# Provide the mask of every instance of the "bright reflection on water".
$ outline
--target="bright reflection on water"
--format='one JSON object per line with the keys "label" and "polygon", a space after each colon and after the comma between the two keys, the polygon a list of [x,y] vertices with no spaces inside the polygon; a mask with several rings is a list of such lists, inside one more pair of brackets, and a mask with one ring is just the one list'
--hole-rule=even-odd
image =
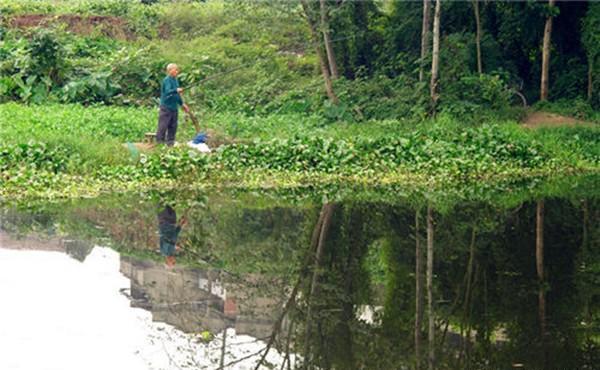
{"label": "bright reflection on water", "polygon": [[[184,302],[169,294],[177,294],[178,284],[184,279],[197,277],[187,275],[182,271],[148,261],[144,267],[133,268],[131,260],[124,261],[117,252],[105,247],[93,247],[82,263],[60,251],[64,249],[65,241],[57,238],[43,242],[34,239],[14,240],[2,233],[0,249],[0,290],[4,298],[0,310],[0,347],[0,370],[25,369],[29,370],[114,369],[212,369],[229,364],[229,368],[246,369],[254,368],[258,358],[257,352],[264,348],[264,343],[249,335],[237,335],[234,327],[228,329],[223,348],[223,336],[227,320],[216,323],[215,338],[208,342],[200,332],[184,332],[180,328],[159,321],[176,321],[179,314],[186,316],[177,305],[192,307],[194,303],[206,306],[206,296],[203,302]],[[153,308],[158,312],[152,312],[152,303],[146,309],[130,307],[141,302],[130,296],[132,285],[138,285],[121,273],[120,269],[129,271],[151,286],[158,283],[168,303]],[[204,280],[185,281],[187,291],[201,292]],[[276,351],[271,351],[266,360],[275,364],[283,361]],[[24,249],[28,247],[50,249],[55,251]]]}

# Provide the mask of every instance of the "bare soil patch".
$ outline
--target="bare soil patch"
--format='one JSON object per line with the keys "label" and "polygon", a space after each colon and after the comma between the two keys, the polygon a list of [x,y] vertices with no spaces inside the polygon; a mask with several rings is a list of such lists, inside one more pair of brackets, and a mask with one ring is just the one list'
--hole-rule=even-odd
{"label": "bare soil patch", "polygon": [[54,15],[38,14],[26,14],[24,15],[18,15],[10,18],[8,22],[11,27],[23,29],[38,27],[46,27],[51,25],[64,24],[70,32],[86,35],[91,35],[97,33],[110,37],[119,39],[130,40],[134,39],[135,35],[129,30],[126,20],[118,17],[110,16],[84,16],[73,14]]}
{"label": "bare soil patch", "polygon": [[547,112],[537,111],[539,112],[532,112],[523,120],[522,125],[528,128],[544,127],[567,126],[571,126],[581,124],[586,124],[586,122],[579,120],[575,118]]}

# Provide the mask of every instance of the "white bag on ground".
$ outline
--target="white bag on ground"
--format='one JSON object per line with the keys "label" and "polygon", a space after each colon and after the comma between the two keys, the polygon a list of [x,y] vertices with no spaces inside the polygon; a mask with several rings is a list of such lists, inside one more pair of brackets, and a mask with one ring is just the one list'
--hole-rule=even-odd
{"label": "white bag on ground", "polygon": [[194,144],[193,141],[189,141],[186,145],[197,150],[203,153],[210,153],[211,151],[211,150],[206,143],[204,143]]}

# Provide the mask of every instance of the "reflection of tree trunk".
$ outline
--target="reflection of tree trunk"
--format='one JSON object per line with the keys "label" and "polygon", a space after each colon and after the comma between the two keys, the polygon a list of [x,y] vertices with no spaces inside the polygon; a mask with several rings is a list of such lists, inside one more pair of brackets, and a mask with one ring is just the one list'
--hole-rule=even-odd
{"label": "reflection of tree trunk", "polygon": [[[320,229],[318,232],[317,248],[315,254],[315,260],[312,277],[310,284],[309,294],[307,298],[306,329],[305,327],[304,367],[304,369],[308,368],[310,344],[310,338],[312,330],[312,313],[313,315],[312,299],[316,293],[317,289],[318,281],[324,248],[325,241],[330,227],[332,215],[334,211],[335,205],[331,203],[323,205],[321,216],[322,221],[320,224]],[[313,237],[313,241],[317,232],[316,228]]]}
{"label": "reflection of tree trunk", "polygon": [[483,301],[484,309],[483,307],[484,317],[484,334],[480,337],[485,338],[484,344],[486,349],[489,348],[489,341],[490,335],[489,335],[488,314],[488,293],[487,272],[484,266],[483,273]]}
{"label": "reflection of tree trunk", "polygon": [[433,253],[434,241],[433,212],[431,206],[428,206],[427,211],[427,271],[426,278],[428,302],[428,319],[429,323],[428,334],[428,344],[429,348],[428,361],[428,370],[434,370],[435,360],[434,320],[433,297],[433,264],[434,258]]}
{"label": "reflection of tree trunk", "polygon": [[589,227],[589,204],[587,199],[586,198],[583,202],[583,222],[582,239],[582,243],[584,248],[587,248],[588,244],[589,236],[588,225]]}
{"label": "reflection of tree trunk", "polygon": [[[296,282],[288,300],[284,306],[282,312],[274,324],[272,332],[269,338],[269,341],[260,359],[257,363],[255,370],[258,370],[264,361],[274,343],[276,338],[282,327],[283,320],[291,308],[295,305],[300,286],[306,275],[311,262],[313,259],[313,254],[315,250],[317,250],[316,254],[318,255],[319,246],[326,235],[323,230],[325,223],[327,230],[329,227],[330,219],[333,212],[334,204],[325,204],[322,208],[317,223],[314,228],[310,247],[299,273],[298,279]],[[321,249],[324,247],[321,244]]]}
{"label": "reflection of tree trunk", "polygon": [[224,364],[226,349],[226,342],[227,332],[228,328],[226,326],[223,332],[222,346],[221,350],[220,367],[221,369],[225,369],[224,368],[225,362]]}
{"label": "reflection of tree trunk", "polygon": [[301,0],[301,2],[311,33],[313,43],[315,44],[315,48],[321,69],[325,84],[327,94],[330,100],[335,104],[339,103],[338,99],[334,92],[330,74],[328,65],[323,52],[320,40],[318,36],[317,27],[314,20],[312,19],[309,5],[307,0]]}
{"label": "reflection of tree trunk", "polygon": [[423,81],[424,77],[424,62],[429,52],[429,41],[430,17],[430,0],[423,0],[423,14],[422,23],[421,46],[421,52],[420,56],[421,58],[419,72],[419,81]]}
{"label": "reflection of tree trunk", "polygon": [[[553,16],[549,15],[546,20],[544,31],[543,41],[542,64],[541,84],[540,93],[540,100],[543,101],[547,100],[548,96],[548,87],[550,55],[550,48]],[[549,0],[548,3],[549,7],[553,7],[555,0]]]}
{"label": "reflection of tree trunk", "polygon": [[475,249],[476,231],[473,227],[471,238],[469,257],[467,268],[465,294],[463,304],[463,325],[466,325],[466,338],[464,339],[463,346],[464,353],[468,353],[468,347],[470,343],[470,312],[472,291],[473,277],[473,268],[475,257]]}
{"label": "reflection of tree trunk", "polygon": [[[583,202],[583,210],[582,241],[581,254],[584,259],[588,256],[589,234],[589,206],[588,201],[586,198]],[[585,295],[586,298],[584,302],[583,313],[583,317],[587,320],[591,320],[590,311],[589,307],[590,303],[589,295]]]}
{"label": "reflection of tree trunk", "polygon": [[591,103],[593,92],[593,60],[589,60],[588,63],[588,77],[587,96],[588,99]]}
{"label": "reflection of tree trunk", "polygon": [[433,37],[432,67],[431,72],[430,90],[430,94],[433,110],[435,112],[436,104],[438,99],[437,88],[438,83],[439,63],[440,32],[441,0],[436,0],[436,4],[434,16]]}
{"label": "reflection of tree trunk", "polygon": [[543,237],[544,227],[544,200],[537,201],[536,214],[536,267],[538,279],[538,313],[540,325],[540,331],[542,350],[543,368],[546,368],[547,353],[546,348],[546,311],[545,288],[544,259],[544,241]]}
{"label": "reflection of tree trunk", "polygon": [[291,339],[293,331],[294,326],[294,322],[293,321],[289,324],[288,329],[288,331],[286,341],[286,350],[284,360],[281,365],[281,366],[280,370],[284,370],[286,367],[286,363],[287,365],[287,369],[291,368],[290,358],[291,344]]}
{"label": "reflection of tree trunk", "polygon": [[415,215],[415,240],[416,244],[415,257],[415,325],[414,329],[415,343],[415,369],[420,370],[421,353],[420,349],[423,308],[422,275],[422,252],[420,242],[420,230],[419,223],[420,213],[418,209]]}
{"label": "reflection of tree trunk", "polygon": [[477,69],[479,74],[483,73],[482,65],[481,44],[481,30],[482,32],[481,25],[479,7],[479,0],[473,0],[474,11],[475,15],[476,27],[476,42],[477,64]]}
{"label": "reflection of tree trunk", "polygon": [[321,24],[325,47],[331,75],[333,79],[338,79],[338,72],[336,60],[334,50],[330,38],[329,28],[329,24],[326,5],[325,0],[320,0],[320,6]]}
{"label": "reflection of tree trunk", "polygon": [[536,218],[536,265],[539,287],[538,295],[539,307],[539,315],[541,334],[543,338],[545,335],[545,304],[544,281],[544,246],[543,233],[544,211],[544,201],[537,201]]}

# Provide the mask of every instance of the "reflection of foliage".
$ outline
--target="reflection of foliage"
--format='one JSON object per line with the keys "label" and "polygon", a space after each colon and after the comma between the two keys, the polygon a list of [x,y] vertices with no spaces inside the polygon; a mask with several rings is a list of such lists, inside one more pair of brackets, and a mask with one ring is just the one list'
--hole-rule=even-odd
{"label": "reflection of foliage", "polygon": [[[414,232],[415,210],[427,200],[353,192],[354,199],[338,190],[327,192],[328,196],[338,194],[319,264],[315,267],[315,256],[308,256],[309,268],[300,264],[310,246],[320,192],[309,195],[304,188],[301,199],[296,198],[293,191],[268,194],[203,192],[199,193],[171,192],[147,194],[145,198],[123,196],[47,206],[36,209],[35,223],[27,212],[3,211],[2,228],[26,233],[30,229],[55,227],[59,232],[107,243],[106,236],[120,249],[143,257],[160,259],[155,251],[157,203],[172,203],[179,217],[187,215],[189,223],[181,235],[185,245],[181,259],[182,265],[190,264],[224,268],[230,283],[248,287],[248,293],[260,292],[278,298],[300,280],[297,301],[279,328],[274,346],[280,350],[290,337],[292,352],[301,353],[308,345],[311,360],[320,368],[391,368],[412,363],[414,302]],[[559,368],[592,368],[598,353],[596,330],[600,316],[599,268],[600,218],[597,194],[580,189],[563,198],[557,196],[545,199],[545,260],[546,280],[543,286],[538,285],[535,267],[535,199],[531,196],[506,194],[499,197],[478,196],[478,201],[447,201],[435,214],[435,284],[437,335],[440,366],[447,368],[466,368],[471,364],[484,364],[491,369],[502,368],[507,362],[517,359],[529,367],[541,363],[544,357]],[[542,342],[539,337],[537,293],[544,288],[548,304],[547,319],[549,336]],[[377,312],[373,321],[358,320],[357,315],[361,306],[368,306]],[[310,325],[310,336],[306,337],[306,325]],[[316,275],[316,286],[309,282]]]}

